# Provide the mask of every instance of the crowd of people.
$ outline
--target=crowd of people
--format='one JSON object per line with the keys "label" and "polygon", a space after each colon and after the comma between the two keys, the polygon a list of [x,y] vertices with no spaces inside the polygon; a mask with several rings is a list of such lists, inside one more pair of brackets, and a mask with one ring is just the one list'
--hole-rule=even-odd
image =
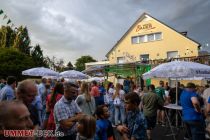
{"label": "crowd of people", "polygon": [[[159,82],[159,86],[156,87],[152,84],[146,87],[136,86],[133,80],[125,79],[123,83],[117,83],[115,86],[111,81],[105,86],[101,83],[97,83],[95,80],[90,83],[84,82],[74,82],[64,81],[64,79],[57,81],[50,79],[42,78],[41,83],[31,80],[24,80],[17,83],[15,76],[9,76],[6,81],[1,79],[0,88],[0,130],[53,130],[53,132],[61,132],[63,137],[57,137],[50,135],[40,139],[54,140],[56,139],[63,140],[67,139],[72,140],[111,140],[118,139],[115,134],[119,132],[120,139],[131,140],[151,140],[153,130],[157,124],[164,126],[167,124],[165,117],[165,111],[167,111],[171,120],[172,125],[174,125],[174,118],[176,111],[172,110],[165,110],[164,105],[177,103],[178,105],[182,106],[182,118],[180,118],[186,127],[186,133],[185,138],[196,140],[201,140],[205,139],[205,133],[210,131],[210,125],[204,121],[207,120],[208,123],[208,114],[210,111],[210,88],[208,87],[197,86],[193,83],[188,83],[186,87],[178,82],[176,87],[171,88],[167,82],[161,81]],[[1,132],[0,139],[4,139],[4,136]],[[178,96],[176,101],[176,91]]]}

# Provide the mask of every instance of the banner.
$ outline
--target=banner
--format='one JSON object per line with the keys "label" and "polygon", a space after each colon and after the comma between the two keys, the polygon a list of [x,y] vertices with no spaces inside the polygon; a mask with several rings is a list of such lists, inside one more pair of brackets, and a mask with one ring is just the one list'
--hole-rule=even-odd
{"label": "banner", "polygon": [[7,23],[7,24],[11,23],[11,22],[10,18]]}

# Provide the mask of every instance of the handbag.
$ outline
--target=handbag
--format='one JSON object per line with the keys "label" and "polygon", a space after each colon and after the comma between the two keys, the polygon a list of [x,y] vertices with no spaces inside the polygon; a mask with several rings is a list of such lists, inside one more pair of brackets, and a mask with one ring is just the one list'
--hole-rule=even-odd
{"label": "handbag", "polygon": [[120,106],[121,102],[119,97],[116,97],[114,100],[113,104],[118,107]]}

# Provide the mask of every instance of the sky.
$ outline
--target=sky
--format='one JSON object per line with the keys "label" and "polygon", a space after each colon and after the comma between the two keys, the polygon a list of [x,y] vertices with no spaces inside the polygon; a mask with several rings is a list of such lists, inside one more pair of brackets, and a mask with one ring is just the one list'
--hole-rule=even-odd
{"label": "sky", "polygon": [[[22,25],[27,27],[28,29],[32,45],[39,44],[45,56],[53,57],[54,56],[58,59],[64,59],[65,63],[71,62],[73,65],[77,59],[84,55],[89,55],[98,61],[105,60],[105,56],[108,52],[140,16],[145,12],[180,32],[187,31],[189,37],[195,40],[205,47],[202,48],[205,50],[210,50],[210,0],[0,0],[0,7],[16,27]],[[0,25],[6,25],[7,20],[3,20],[3,14],[0,17]]]}

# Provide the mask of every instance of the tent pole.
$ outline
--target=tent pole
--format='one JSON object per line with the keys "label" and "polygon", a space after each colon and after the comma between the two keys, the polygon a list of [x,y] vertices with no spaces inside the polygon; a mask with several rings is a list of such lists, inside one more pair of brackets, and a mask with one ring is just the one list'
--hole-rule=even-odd
{"label": "tent pole", "polygon": [[[176,105],[178,105],[178,82],[176,77]],[[178,110],[176,110],[176,128],[178,125]]]}
{"label": "tent pole", "polygon": [[176,77],[176,105],[178,105],[178,82]]}

